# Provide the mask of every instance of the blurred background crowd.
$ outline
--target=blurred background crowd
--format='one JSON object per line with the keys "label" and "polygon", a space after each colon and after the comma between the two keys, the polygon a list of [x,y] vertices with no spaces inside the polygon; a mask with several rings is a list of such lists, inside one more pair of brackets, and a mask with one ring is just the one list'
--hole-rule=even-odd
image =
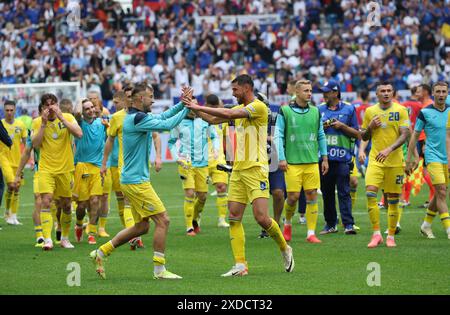
{"label": "blurred background crowd", "polygon": [[[379,1],[380,27],[368,27],[368,1],[340,0],[271,1],[267,0],[212,0],[128,1],[131,6],[126,9],[120,2],[107,0],[79,0],[80,14],[80,28],[73,30],[68,22],[70,2],[66,1],[21,0],[17,1],[1,1],[0,6],[0,57],[1,61],[0,84],[73,81],[80,82],[84,92],[97,91],[105,101],[111,100],[114,92],[125,85],[146,80],[155,87],[155,96],[160,99],[172,99],[172,91],[186,84],[193,86],[197,95],[212,93],[221,95],[230,93],[230,80],[238,74],[247,73],[255,78],[256,88],[272,95],[286,94],[288,81],[306,78],[313,82],[314,92],[318,92],[321,85],[330,79],[340,81],[342,92],[372,91],[379,79],[392,81],[398,90],[408,89],[421,83],[430,84],[439,80],[450,81],[450,0]],[[231,23],[226,15],[236,15],[248,18],[243,22]],[[267,18],[252,18],[251,14]]]}

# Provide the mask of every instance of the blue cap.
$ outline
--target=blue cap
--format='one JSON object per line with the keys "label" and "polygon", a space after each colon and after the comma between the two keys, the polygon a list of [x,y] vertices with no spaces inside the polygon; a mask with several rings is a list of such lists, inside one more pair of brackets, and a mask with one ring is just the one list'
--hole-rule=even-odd
{"label": "blue cap", "polygon": [[324,94],[325,93],[333,91],[340,91],[339,83],[333,80],[330,80],[324,84],[321,88],[321,90]]}

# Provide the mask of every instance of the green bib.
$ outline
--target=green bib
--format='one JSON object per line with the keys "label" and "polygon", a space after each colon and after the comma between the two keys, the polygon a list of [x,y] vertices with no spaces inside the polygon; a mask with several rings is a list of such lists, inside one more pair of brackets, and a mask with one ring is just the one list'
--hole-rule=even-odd
{"label": "green bib", "polygon": [[319,159],[319,153],[318,132],[320,124],[320,116],[318,108],[314,106],[309,106],[309,109],[303,113],[297,113],[289,105],[281,107],[283,113],[285,125],[285,136],[284,134],[285,144],[286,160],[288,164],[303,164],[318,163]]}

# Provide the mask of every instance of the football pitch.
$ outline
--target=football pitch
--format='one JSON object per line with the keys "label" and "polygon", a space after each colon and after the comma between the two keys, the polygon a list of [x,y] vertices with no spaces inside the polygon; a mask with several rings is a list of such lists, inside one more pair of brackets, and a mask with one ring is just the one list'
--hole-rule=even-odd
{"label": "football pitch", "polygon": [[[289,274],[284,271],[281,255],[272,239],[259,239],[260,228],[253,219],[251,208],[247,207],[244,222],[246,238],[246,252],[249,265],[249,275],[241,278],[221,278],[221,274],[227,272],[234,263],[231,251],[228,230],[217,228],[217,213],[214,196],[209,196],[202,218],[200,234],[194,237],[186,237],[183,214],[183,193],[175,164],[165,164],[159,174],[152,173],[152,184],[168,210],[171,220],[166,253],[168,270],[183,276],[183,280],[175,281],[153,280],[152,245],[153,223],[149,234],[143,237],[146,248],[132,251],[125,245],[115,250],[106,263],[107,280],[101,280],[95,272],[95,268],[88,258],[89,252],[108,240],[97,238],[98,245],[88,245],[85,236],[82,243],[75,243],[73,234],[74,216],[70,238],[76,249],[63,249],[57,246],[49,253],[34,247],[34,233],[32,219],[33,200],[31,172],[26,170],[26,184],[21,193],[21,203],[18,217],[24,226],[7,226],[2,218],[0,236],[0,294],[91,294],[208,295],[258,295],[397,294],[450,294],[450,278],[448,274],[448,263],[450,259],[450,242],[437,217],[432,227],[437,239],[429,240],[419,235],[419,227],[426,210],[419,207],[428,198],[428,187],[424,186],[418,197],[411,198],[411,205],[404,210],[401,224],[403,231],[396,237],[397,248],[389,249],[384,245],[371,250],[366,247],[371,235],[365,203],[364,185],[361,177],[354,215],[356,223],[362,230],[356,235],[344,235],[342,226],[336,234],[321,236],[322,244],[310,244],[305,241],[307,226],[298,224],[298,214],[294,217],[292,245],[296,264],[294,272]],[[111,237],[121,229],[115,199],[112,199],[107,229]],[[323,226],[322,203],[320,198],[317,234]],[[386,210],[381,210],[381,225],[384,233],[387,220]],[[74,273],[79,267],[79,283],[74,282]]]}

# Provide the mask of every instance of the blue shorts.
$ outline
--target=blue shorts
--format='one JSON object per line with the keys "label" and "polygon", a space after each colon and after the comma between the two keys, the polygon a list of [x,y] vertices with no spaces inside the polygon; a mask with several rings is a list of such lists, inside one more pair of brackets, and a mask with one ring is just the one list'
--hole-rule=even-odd
{"label": "blue shorts", "polygon": [[278,169],[274,172],[269,172],[269,181],[270,191],[274,190],[275,189],[280,189],[285,191],[286,189],[285,179],[284,172]]}

